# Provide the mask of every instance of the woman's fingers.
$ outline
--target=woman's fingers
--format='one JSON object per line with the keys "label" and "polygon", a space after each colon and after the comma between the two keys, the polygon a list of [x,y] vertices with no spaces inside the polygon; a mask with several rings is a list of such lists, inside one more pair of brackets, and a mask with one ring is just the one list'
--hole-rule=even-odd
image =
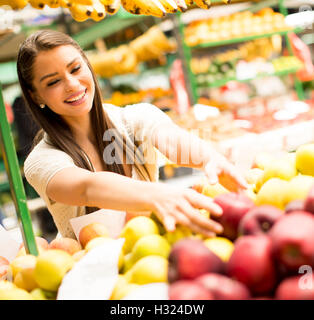
{"label": "woman's fingers", "polygon": [[223,230],[222,226],[219,223],[205,217],[196,209],[188,202],[186,202],[185,206],[181,209],[184,210],[185,214],[189,219],[191,223],[190,222],[190,226],[194,226],[195,225],[203,229],[216,233],[221,233]]}
{"label": "woman's fingers", "polygon": [[201,234],[209,238],[212,238],[216,236],[216,233],[213,232],[206,229],[202,228],[199,226],[195,224],[191,223],[188,227],[194,232],[200,234]]}
{"label": "woman's fingers", "polygon": [[187,194],[187,199],[192,205],[194,207],[198,209],[205,209],[209,211],[213,215],[218,217],[222,215],[223,211],[221,207],[217,204],[210,198],[197,192],[193,190],[189,190]]}
{"label": "woman's fingers", "polygon": [[208,179],[209,184],[214,184],[218,183],[217,168],[214,162],[215,161],[210,161],[205,167],[205,172]]}

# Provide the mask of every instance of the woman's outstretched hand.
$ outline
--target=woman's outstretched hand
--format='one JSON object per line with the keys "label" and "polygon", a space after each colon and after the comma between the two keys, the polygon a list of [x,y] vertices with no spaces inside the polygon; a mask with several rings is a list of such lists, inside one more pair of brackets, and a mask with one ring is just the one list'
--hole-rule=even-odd
{"label": "woman's outstretched hand", "polygon": [[186,226],[195,232],[208,237],[214,237],[223,231],[222,226],[217,222],[211,219],[204,217],[199,211],[199,209],[205,209],[209,211],[212,216],[220,217],[222,213],[222,209],[210,198],[199,193],[192,189],[184,189],[166,185],[164,184],[156,184],[157,187],[152,198],[154,212],[163,224],[167,231],[174,231],[177,224]]}
{"label": "woman's outstretched hand", "polygon": [[227,160],[224,156],[217,152],[214,152],[211,156],[210,161],[205,164],[204,169],[206,175],[210,184],[214,184],[218,183],[218,182],[228,190],[232,192],[237,192],[247,188],[248,186],[246,181],[242,175],[237,171],[236,167]]}

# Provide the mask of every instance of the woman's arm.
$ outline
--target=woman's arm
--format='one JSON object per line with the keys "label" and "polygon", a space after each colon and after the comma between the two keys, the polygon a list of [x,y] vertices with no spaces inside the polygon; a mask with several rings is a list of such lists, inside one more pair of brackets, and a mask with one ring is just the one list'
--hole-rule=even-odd
{"label": "woman's arm", "polygon": [[177,223],[188,226],[193,230],[210,237],[218,233],[222,232],[222,227],[216,222],[201,215],[197,209],[205,209],[210,211],[212,215],[222,215],[222,209],[209,198],[200,194],[195,191],[190,189],[176,188],[163,184],[135,180],[115,173],[107,172],[91,172],[87,170],[78,168],[66,168],[55,174],[48,184],[46,192],[49,198],[55,201],[70,205],[81,206],[93,206],[106,209],[132,211],[136,212],[145,211],[150,211],[155,212],[168,231],[173,231]]}
{"label": "woman's arm", "polygon": [[152,139],[154,146],[173,162],[179,165],[199,169],[203,169],[207,175],[210,183],[214,184],[219,181],[222,185],[231,191],[236,191],[242,188],[246,188],[247,184],[244,178],[238,173],[236,169],[223,155],[218,152],[206,141],[172,123],[167,123],[158,127],[153,133]]}

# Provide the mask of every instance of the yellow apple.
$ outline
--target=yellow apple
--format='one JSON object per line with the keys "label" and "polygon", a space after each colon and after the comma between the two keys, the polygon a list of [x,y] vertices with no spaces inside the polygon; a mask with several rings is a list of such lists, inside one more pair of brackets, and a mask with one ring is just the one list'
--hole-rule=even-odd
{"label": "yellow apple", "polygon": [[203,188],[202,190],[202,194],[212,198],[214,198],[219,195],[222,194],[230,192],[220,184],[218,183],[211,185],[213,184],[206,183]]}
{"label": "yellow apple", "polygon": [[44,290],[40,288],[37,288],[33,289],[30,293],[32,296],[34,300],[48,300],[45,295],[44,292]]}
{"label": "yellow apple", "polygon": [[28,255],[24,255],[16,257],[10,264],[11,269],[13,278],[15,278],[16,274],[23,269],[30,268],[35,268],[36,263],[37,261],[37,257],[33,255],[27,254]]}
{"label": "yellow apple", "polygon": [[168,260],[163,257],[155,255],[151,255],[142,258],[135,263],[129,271],[125,274],[127,281],[133,283],[142,285],[145,284],[157,282],[167,282],[168,266]]}
{"label": "yellow apple", "polygon": [[193,233],[192,232],[188,227],[180,225],[179,224],[173,232],[166,232],[164,236],[167,241],[172,245],[178,241],[184,238],[191,237],[193,237]]}
{"label": "yellow apple", "polygon": [[91,240],[94,238],[99,237],[108,237],[109,235],[106,226],[101,223],[97,222],[95,222],[87,225],[82,228],[79,233],[79,241],[83,248],[85,248],[86,244]]}
{"label": "yellow apple", "polygon": [[153,220],[148,217],[144,216],[138,216],[128,221],[125,225],[121,232],[120,237],[125,238],[125,241],[123,247],[124,254],[130,253],[135,243],[142,237],[146,235],[153,234],[159,234],[159,230],[157,225]]}
{"label": "yellow apple", "polygon": [[297,148],[296,155],[296,167],[297,169],[301,174],[314,176],[314,144],[306,144]]}
{"label": "yellow apple", "polygon": [[31,294],[29,293],[25,290],[19,288],[15,285],[7,281],[0,281],[0,300],[34,300]]}
{"label": "yellow apple", "polygon": [[290,161],[285,159],[276,159],[270,164],[266,167],[264,171],[262,184],[263,184],[267,181],[272,178],[280,178],[280,179],[289,181],[290,180],[297,175],[297,171],[293,162]]}
{"label": "yellow apple", "polygon": [[229,262],[228,261],[234,249],[234,245],[233,242],[226,238],[222,237],[214,237],[216,238],[211,238],[204,240],[204,244],[213,252],[225,262]]}
{"label": "yellow apple", "polygon": [[57,238],[53,240],[49,243],[49,249],[58,249],[63,250],[67,252],[72,255],[77,252],[81,250],[82,248],[80,244],[77,240],[70,238],[65,237],[63,238]]}
{"label": "yellow apple", "polygon": [[118,275],[118,279],[116,283],[110,298],[110,300],[120,300],[136,289],[140,287],[141,286],[133,283],[129,283],[126,278],[126,277],[122,275]]}
{"label": "yellow apple", "polygon": [[287,204],[292,201],[295,200],[304,200],[307,196],[311,187],[314,183],[314,177],[312,176],[303,175],[299,175],[295,177],[289,182],[289,184],[286,193],[285,203]]}
{"label": "yellow apple", "polygon": [[35,280],[34,273],[34,267],[30,268],[25,268],[19,271],[16,275],[14,279],[14,284],[18,287],[27,291],[31,291],[39,286]]}
{"label": "yellow apple", "polygon": [[273,205],[277,207],[282,210],[284,209],[286,202],[286,195],[289,182],[288,181],[277,178],[272,178],[263,184],[263,185],[257,194],[256,201],[256,205],[265,205],[263,204]]}
{"label": "yellow apple", "polygon": [[157,255],[161,256],[167,259],[171,248],[167,240],[163,237],[159,235],[148,235],[139,239],[135,244],[131,252],[131,265],[135,263],[140,259],[146,256],[153,255]]}
{"label": "yellow apple", "polygon": [[40,288],[50,291],[57,291],[58,288],[65,274],[73,267],[74,263],[74,259],[70,254],[65,251],[57,249],[51,249],[42,253],[38,256],[37,261],[35,268],[35,279],[38,284]]}

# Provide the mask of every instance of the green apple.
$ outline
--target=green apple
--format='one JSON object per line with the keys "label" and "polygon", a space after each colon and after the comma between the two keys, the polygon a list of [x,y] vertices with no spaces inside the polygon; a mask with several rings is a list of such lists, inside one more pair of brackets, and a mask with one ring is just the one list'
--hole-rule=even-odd
{"label": "green apple", "polygon": [[148,217],[144,216],[139,216],[134,218],[133,218],[127,222],[121,232],[120,237],[125,238],[125,241],[123,247],[124,254],[130,253],[135,243],[142,237],[146,235],[155,234],[159,234],[159,230],[157,224],[153,220]]}
{"label": "green apple", "polygon": [[301,174],[314,176],[314,144],[306,144],[299,147],[298,148],[296,152],[296,167],[297,169]]}

